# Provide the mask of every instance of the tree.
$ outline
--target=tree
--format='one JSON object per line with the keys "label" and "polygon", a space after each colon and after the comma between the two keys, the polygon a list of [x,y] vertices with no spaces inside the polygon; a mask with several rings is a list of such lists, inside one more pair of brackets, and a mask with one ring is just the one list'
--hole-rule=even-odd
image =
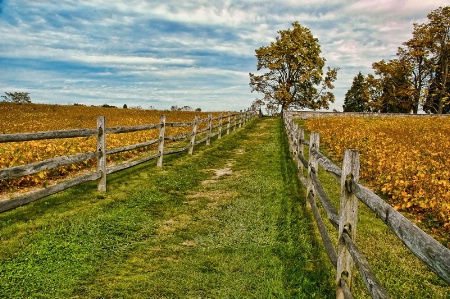
{"label": "tree", "polygon": [[262,109],[260,108],[265,105],[263,101],[259,99],[255,99],[252,103],[250,109],[250,110],[254,112],[258,112]]}
{"label": "tree", "polygon": [[123,107],[123,109],[127,109],[128,108],[127,104],[124,104]]}
{"label": "tree", "polygon": [[[441,109],[440,113],[445,114],[450,113],[450,101],[442,101],[441,91],[440,86],[442,81],[442,77],[443,73],[440,69],[440,64],[438,63],[435,67],[431,75],[430,83],[426,97],[425,102],[423,105],[423,110],[428,113],[439,113],[439,109]],[[446,92],[447,98],[450,94],[450,85],[448,83]]]}
{"label": "tree", "polygon": [[5,95],[1,96],[2,97],[6,100],[3,101],[7,102],[20,103],[31,103],[31,99],[28,92],[5,92]]}
{"label": "tree", "polygon": [[434,92],[437,103],[437,114],[443,114],[444,105],[450,103],[449,98],[450,97],[449,88],[450,48],[450,6],[446,7],[440,7],[428,14],[429,23],[423,26],[424,33],[428,42],[426,46],[434,56],[435,66],[435,70],[440,73],[434,75]]}
{"label": "tree", "polygon": [[364,76],[360,71],[357,76],[354,77],[352,85],[345,95],[345,98],[343,108],[343,112],[370,112],[371,110],[368,104],[370,98],[368,92],[368,87]]}
{"label": "tree", "polygon": [[411,98],[412,88],[409,79],[411,73],[411,69],[410,65],[398,59],[393,59],[387,62],[383,61],[373,63],[372,65],[374,72],[378,77],[370,79],[370,83],[372,87],[378,90],[376,99],[372,99],[372,102],[368,104],[376,111],[384,113],[405,113],[410,112],[412,107]]}
{"label": "tree", "polygon": [[250,84],[252,90],[263,94],[263,101],[275,106],[281,106],[283,111],[292,107],[297,109],[306,108],[314,109],[329,108],[329,102],[334,102],[334,95],[327,90],[335,88],[332,84],[336,79],[337,73],[337,69],[332,69],[328,67],[324,77],[323,68],[325,64],[325,59],[320,57],[321,51],[318,43],[318,39],[313,37],[309,29],[295,22],[292,29],[278,31],[279,36],[268,46],[259,48],[255,50],[257,59],[257,71],[268,69],[268,72],[261,75],[257,75],[250,73]]}
{"label": "tree", "polygon": [[185,105],[187,106],[184,106],[180,108],[177,109],[180,111],[193,111],[193,108],[189,106]]}
{"label": "tree", "polygon": [[431,52],[427,48],[428,38],[424,30],[425,25],[421,24],[413,24],[414,28],[413,34],[413,38],[403,44],[405,48],[399,47],[397,54],[400,61],[409,64],[411,71],[411,76],[409,77],[412,87],[411,101],[412,103],[412,113],[417,114],[420,104],[423,105],[426,94],[426,90],[433,68],[432,61],[429,56]]}

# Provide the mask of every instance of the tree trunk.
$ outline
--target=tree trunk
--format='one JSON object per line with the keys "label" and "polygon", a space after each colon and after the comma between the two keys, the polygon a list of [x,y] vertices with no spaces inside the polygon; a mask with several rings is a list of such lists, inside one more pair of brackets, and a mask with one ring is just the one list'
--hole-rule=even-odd
{"label": "tree trunk", "polygon": [[447,59],[445,59],[443,63],[443,80],[440,92],[440,97],[438,109],[438,114],[442,114],[443,112],[443,108],[444,104],[443,99],[445,96],[444,96],[447,90],[447,80],[449,64],[449,60]]}
{"label": "tree trunk", "polygon": [[285,104],[282,104],[280,116],[282,120],[284,117],[284,115],[286,107]]}

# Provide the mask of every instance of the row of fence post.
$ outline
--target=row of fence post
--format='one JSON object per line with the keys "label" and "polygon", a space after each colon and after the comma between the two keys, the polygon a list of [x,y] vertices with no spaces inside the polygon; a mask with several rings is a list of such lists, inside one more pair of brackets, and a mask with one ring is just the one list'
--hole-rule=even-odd
{"label": "row of fence post", "polygon": [[[354,262],[344,240],[343,234],[347,234],[355,242],[357,231],[358,207],[358,200],[353,191],[353,184],[358,182],[359,178],[359,169],[360,165],[359,158],[359,151],[355,149],[345,149],[340,186],[341,187],[338,238],[336,288],[336,298],[342,299],[352,295],[348,294],[353,282]],[[305,132],[303,128],[298,129],[298,124],[294,124],[293,119],[286,119],[286,126],[290,141],[292,140],[290,148],[294,155],[298,167],[298,171],[301,181],[306,183],[306,195],[316,198],[316,192],[312,178],[313,172],[318,178],[318,162],[312,151],[315,150],[319,153],[320,137],[319,133],[315,132],[310,134],[309,144],[308,167],[306,181],[303,174],[303,165],[302,158],[304,161],[304,145],[302,140],[304,140]],[[307,207],[311,208],[308,200]]]}
{"label": "row of fence post", "polygon": [[[107,174],[106,165],[106,132],[105,117],[101,116],[97,120],[98,135],[97,142],[97,151],[99,154],[97,161],[97,170],[102,174],[97,184],[97,191],[106,192],[106,172]],[[231,129],[236,130],[237,127],[240,128],[248,122],[251,116],[249,110],[243,112],[242,109],[239,114],[234,114],[233,129],[231,126],[232,121],[230,112],[228,113],[226,134],[230,134]],[[157,167],[162,167],[163,165],[165,139],[166,119],[165,115],[161,115],[160,121],[158,143],[158,150]],[[190,142],[188,148],[188,153],[192,156],[196,142],[196,137],[198,129],[199,117],[195,116],[192,127]],[[213,127],[212,125],[213,121],[212,114],[209,114],[207,120],[207,127],[205,144],[209,146],[210,145]],[[223,115],[224,114],[220,113],[218,128],[218,139],[221,139],[222,135]]]}

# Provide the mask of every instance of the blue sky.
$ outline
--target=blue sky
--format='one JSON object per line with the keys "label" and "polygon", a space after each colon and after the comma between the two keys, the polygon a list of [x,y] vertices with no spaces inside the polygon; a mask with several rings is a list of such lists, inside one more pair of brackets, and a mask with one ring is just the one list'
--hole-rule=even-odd
{"label": "blue sky", "polygon": [[200,108],[205,111],[247,109],[258,95],[250,92],[248,72],[256,73],[255,49],[267,45],[276,38],[278,30],[288,29],[294,21],[308,27],[319,42],[328,66],[340,68],[334,90],[336,101],[330,109],[342,110],[345,92],[350,88],[354,76],[360,71],[364,74],[371,73],[371,64],[382,59],[394,58],[398,46],[412,37],[413,23],[425,23],[428,12],[448,4],[448,0],[283,0],[216,1],[212,0],[156,0],[150,1],[92,0],[88,1],[42,0],[0,0],[0,93],[16,91],[29,92],[34,103],[42,103],[102,105],[106,103],[121,107],[125,104],[145,108],[169,109],[173,105]]}

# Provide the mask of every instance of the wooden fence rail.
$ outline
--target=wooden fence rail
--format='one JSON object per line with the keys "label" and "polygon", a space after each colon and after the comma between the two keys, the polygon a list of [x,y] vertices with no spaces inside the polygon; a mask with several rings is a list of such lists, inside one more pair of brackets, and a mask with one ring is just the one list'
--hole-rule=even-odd
{"label": "wooden fence rail", "polygon": [[[216,137],[221,138],[222,128],[226,126],[226,134],[230,133],[231,128],[235,129],[245,124],[257,114],[247,111],[236,113],[223,115],[213,118],[210,113],[206,119],[199,119],[197,115],[192,122],[165,122],[165,115],[161,116],[161,121],[156,124],[149,124],[137,126],[107,128],[105,124],[105,118],[100,116],[97,121],[97,129],[83,129],[13,134],[0,134],[0,143],[63,138],[69,138],[97,136],[97,150],[93,152],[82,153],[68,156],[61,156],[29,164],[0,169],[0,179],[11,179],[33,174],[52,169],[97,158],[97,170],[88,174],[83,174],[37,191],[26,193],[0,202],[0,213],[23,205],[88,181],[98,180],[97,191],[106,191],[106,175],[132,167],[157,158],[157,166],[162,167],[164,156],[185,151],[192,155],[195,146],[203,143],[210,144],[210,139]],[[159,138],[131,145],[106,150],[107,134],[119,134],[155,129],[159,130]],[[107,155],[148,147],[158,144],[158,152],[133,161],[113,166],[107,167],[106,162]],[[165,134],[165,127],[192,127],[192,132],[171,136]],[[171,142],[190,140],[189,144],[180,148],[168,149],[165,145],[166,140]],[[199,130],[197,125],[207,123],[205,128]],[[206,137],[196,140],[198,136],[204,135],[206,131]]]}
{"label": "wooden fence rail", "polygon": [[[373,192],[359,183],[359,152],[355,149],[346,149],[342,169],[341,169],[319,151],[320,135],[315,132],[311,133],[309,141],[304,139],[304,130],[298,128],[298,124],[294,123],[292,115],[284,112],[284,123],[288,137],[290,149],[298,166],[299,179],[307,189],[308,204],[311,208],[328,256],[331,262],[336,269],[336,298],[353,298],[351,291],[353,276],[353,269],[355,265],[372,298],[389,298],[388,293],[376,277],[370,267],[368,262],[358,249],[355,239],[357,233],[358,201],[362,202],[379,218],[387,225],[406,246],[412,252],[426,265],[450,286],[450,250],[441,244],[403,216]],[[318,175],[318,165],[341,183],[341,192],[339,212],[332,203],[323,188]],[[329,221],[338,231],[338,249],[334,248],[328,231],[321,216],[315,199],[319,199]],[[308,160],[305,159],[304,146],[309,146],[309,153]],[[304,178],[303,168],[308,168],[307,176]]]}

